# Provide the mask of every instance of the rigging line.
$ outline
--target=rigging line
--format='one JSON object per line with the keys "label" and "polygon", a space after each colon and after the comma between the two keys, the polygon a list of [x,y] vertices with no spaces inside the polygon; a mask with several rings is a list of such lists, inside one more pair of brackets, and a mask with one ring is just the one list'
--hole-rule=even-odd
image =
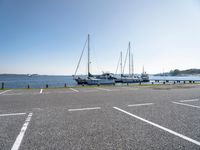
{"label": "rigging line", "polygon": [[123,73],[124,75],[125,67],[126,63],[128,54],[129,48],[127,48],[127,50],[125,60],[123,68]]}
{"label": "rigging line", "polygon": [[78,64],[76,68],[74,76],[76,76],[76,74],[78,70],[82,57],[87,43],[88,39],[87,38],[83,48],[81,55],[79,59]]}
{"label": "rigging line", "polygon": [[117,74],[117,73],[119,66],[121,54],[120,55],[117,66],[115,74]]}

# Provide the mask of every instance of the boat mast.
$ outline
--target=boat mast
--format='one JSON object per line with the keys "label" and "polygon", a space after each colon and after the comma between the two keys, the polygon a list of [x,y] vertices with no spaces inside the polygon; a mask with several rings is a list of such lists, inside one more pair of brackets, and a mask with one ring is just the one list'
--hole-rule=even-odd
{"label": "boat mast", "polygon": [[143,66],[143,72],[142,70],[143,74],[145,73],[144,68],[144,64]]}
{"label": "boat mast", "polygon": [[131,56],[130,51],[130,41],[128,46],[129,52],[129,77],[131,74],[131,65],[130,54]]}
{"label": "boat mast", "polygon": [[88,33],[88,78],[90,75],[90,35]]}
{"label": "boat mast", "polygon": [[131,54],[131,59],[132,63],[131,61],[132,67],[132,77],[134,74],[134,69],[133,58],[133,54]]}
{"label": "boat mast", "polygon": [[122,66],[122,50],[120,53],[120,60],[121,72],[121,78],[123,73]]}

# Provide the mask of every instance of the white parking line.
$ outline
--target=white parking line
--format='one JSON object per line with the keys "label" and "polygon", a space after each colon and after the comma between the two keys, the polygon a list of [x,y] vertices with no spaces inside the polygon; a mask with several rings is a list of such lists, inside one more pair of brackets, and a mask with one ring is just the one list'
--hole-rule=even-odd
{"label": "white parking line", "polygon": [[11,113],[9,114],[0,114],[0,117],[9,116],[24,115],[27,113]]}
{"label": "white parking line", "polygon": [[68,109],[68,111],[79,111],[90,110],[94,110],[101,109],[101,107],[95,107],[91,108],[84,108],[72,109]]}
{"label": "white parking line", "polygon": [[100,88],[96,87],[96,89],[106,91],[112,91],[112,90],[104,88]]}
{"label": "white parking line", "polygon": [[188,104],[176,102],[171,102],[175,104],[187,106],[196,108],[200,108],[200,106],[197,106]]}
{"label": "white parking line", "polygon": [[115,109],[124,113],[133,117],[149,124],[165,131],[170,133],[183,139],[193,143],[199,146],[200,146],[200,142],[190,138],[186,136],[181,134],[169,129],[157,124],[142,118],[126,111],[121,109],[117,107],[112,107]]}
{"label": "white parking line", "polygon": [[121,87],[122,89],[131,90],[138,90],[138,88],[132,87],[134,88],[128,87]]}
{"label": "white parking line", "polygon": [[31,108],[34,110],[44,110],[41,108]]}
{"label": "white parking line", "polygon": [[11,149],[12,150],[18,150],[20,146],[22,141],[27,128],[30,122],[32,115],[32,113],[29,113],[28,117],[26,118],[25,122],[22,127],[20,132],[15,141]]}
{"label": "white parking line", "polygon": [[79,92],[79,91],[73,88],[68,88],[71,90],[75,92]]}
{"label": "white parking line", "polygon": [[82,91],[85,93],[94,92],[98,92],[97,88],[96,90],[94,89],[95,90],[90,90]]}
{"label": "white parking line", "polygon": [[191,99],[187,100],[180,100],[180,102],[190,102],[199,101],[199,99]]}
{"label": "white parking line", "polygon": [[128,107],[140,106],[153,105],[155,103],[143,103],[141,104],[136,104],[128,105]]}
{"label": "white parking line", "polygon": [[40,94],[42,94],[43,90],[42,88],[40,91]]}
{"label": "white parking line", "polygon": [[0,95],[10,91],[12,90],[6,90],[2,92],[1,91]]}

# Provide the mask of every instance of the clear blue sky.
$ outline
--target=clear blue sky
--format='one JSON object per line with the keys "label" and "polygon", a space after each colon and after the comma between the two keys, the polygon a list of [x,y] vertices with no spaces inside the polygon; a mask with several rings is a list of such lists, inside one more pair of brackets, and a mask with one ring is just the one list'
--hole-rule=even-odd
{"label": "clear blue sky", "polygon": [[[74,73],[79,58],[88,33],[91,33],[92,73],[98,73],[102,71],[106,71],[115,72],[120,51],[126,52],[129,40],[131,41],[134,58],[134,68],[136,73],[141,73],[143,64],[147,73],[157,73],[174,69],[200,68],[200,0],[153,0],[149,1],[139,0],[0,0],[0,69],[0,73],[26,73],[70,75]],[[78,72],[80,74],[86,73],[86,55],[82,63]]]}

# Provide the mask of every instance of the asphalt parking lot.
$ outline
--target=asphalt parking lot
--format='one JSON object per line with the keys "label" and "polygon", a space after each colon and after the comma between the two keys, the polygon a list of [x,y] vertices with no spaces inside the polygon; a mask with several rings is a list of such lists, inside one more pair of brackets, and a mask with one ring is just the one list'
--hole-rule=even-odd
{"label": "asphalt parking lot", "polygon": [[34,150],[43,149],[47,150],[64,149],[76,150],[83,149],[87,150],[90,149],[151,149],[200,149],[200,86],[184,87],[179,87],[171,85],[155,87],[126,86],[109,87],[75,88],[51,89],[32,89],[28,90],[24,89],[0,90],[0,149],[5,150],[25,150],[29,149]]}

